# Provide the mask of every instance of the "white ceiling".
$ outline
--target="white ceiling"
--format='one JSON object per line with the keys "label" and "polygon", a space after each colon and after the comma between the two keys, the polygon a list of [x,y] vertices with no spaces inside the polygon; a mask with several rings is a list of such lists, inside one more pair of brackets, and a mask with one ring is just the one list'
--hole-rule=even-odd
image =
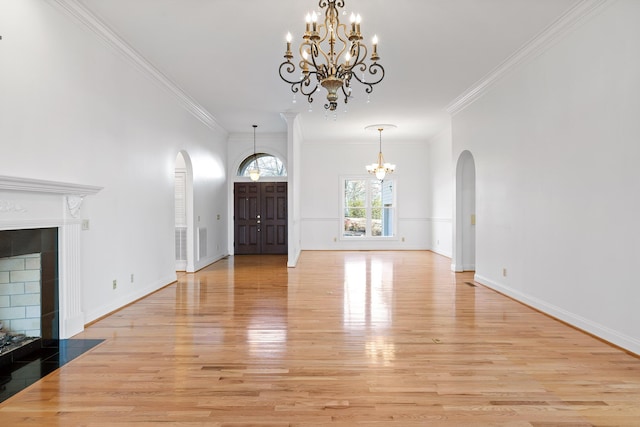
{"label": "white ceiling", "polygon": [[331,114],[326,119],[324,109],[325,93],[317,96],[310,114],[305,99],[298,95],[297,103],[293,105],[290,87],[280,79],[278,71],[285,49],[284,35],[290,30],[294,36],[293,48],[295,52],[304,27],[304,16],[311,10],[320,10],[317,0],[78,0],[153,65],[200,104],[230,133],[252,133],[252,124],[258,124],[258,132],[286,132],[286,126],[279,113],[300,110],[305,138],[312,140],[346,139],[355,140],[377,139],[363,128],[372,123],[393,123],[399,127],[394,132],[397,138],[426,140],[439,132],[449,122],[446,106],[481,79],[575,4],[576,0],[345,0],[344,11],[360,13],[362,17],[362,32],[368,45],[374,33],[380,40],[378,49],[386,74],[385,80],[375,87],[369,104],[363,88],[356,84],[345,114],[341,102],[336,121]]}

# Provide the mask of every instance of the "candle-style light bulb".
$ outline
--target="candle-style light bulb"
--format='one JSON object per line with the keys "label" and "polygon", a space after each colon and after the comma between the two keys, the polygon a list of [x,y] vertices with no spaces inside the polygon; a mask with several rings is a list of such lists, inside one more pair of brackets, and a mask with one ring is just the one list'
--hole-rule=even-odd
{"label": "candle-style light bulb", "polygon": [[[286,51],[286,55],[289,55],[291,54],[291,46],[292,36],[290,32],[288,32],[286,36],[286,47],[287,45]],[[284,56],[286,57],[288,56]]]}
{"label": "candle-style light bulb", "polygon": [[372,51],[371,60],[373,61],[377,61],[380,59],[377,53],[377,48],[378,40],[377,35],[374,35],[373,39],[372,40]]}

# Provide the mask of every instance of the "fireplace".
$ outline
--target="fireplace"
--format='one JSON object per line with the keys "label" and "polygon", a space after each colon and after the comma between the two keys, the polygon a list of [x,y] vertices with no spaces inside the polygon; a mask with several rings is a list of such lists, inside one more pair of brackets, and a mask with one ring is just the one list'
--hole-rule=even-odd
{"label": "fireplace", "polygon": [[[82,303],[80,252],[82,224],[79,214],[84,197],[98,193],[100,187],[32,179],[0,176],[0,261],[5,267],[0,269],[0,320],[4,328],[19,338],[36,338],[46,345],[61,339],[69,338],[83,330],[85,322]],[[38,279],[34,277],[37,270],[41,273]],[[15,305],[10,305],[12,299],[16,301]],[[41,304],[32,304],[39,299]]]}
{"label": "fireplace", "polygon": [[14,355],[8,355],[14,351],[19,355],[25,352],[23,347],[36,348],[40,345],[52,345],[60,338],[59,331],[58,249],[58,228],[43,228],[41,229],[32,229],[0,231],[0,321],[3,325],[0,329],[0,366],[10,362]]}

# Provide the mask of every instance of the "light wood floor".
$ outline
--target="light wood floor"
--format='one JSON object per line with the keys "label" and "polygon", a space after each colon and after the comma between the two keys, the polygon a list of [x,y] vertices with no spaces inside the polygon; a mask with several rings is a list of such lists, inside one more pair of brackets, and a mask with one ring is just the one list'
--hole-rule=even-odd
{"label": "light wood floor", "polygon": [[454,274],[449,271],[450,260],[429,252],[303,252],[297,268],[287,270],[285,256],[229,257],[196,274],[182,275],[176,283],[90,326],[77,338],[103,338],[107,341],[0,405],[0,426],[280,426],[372,425],[382,426],[640,426],[640,360],[483,287],[470,285],[472,273]]}

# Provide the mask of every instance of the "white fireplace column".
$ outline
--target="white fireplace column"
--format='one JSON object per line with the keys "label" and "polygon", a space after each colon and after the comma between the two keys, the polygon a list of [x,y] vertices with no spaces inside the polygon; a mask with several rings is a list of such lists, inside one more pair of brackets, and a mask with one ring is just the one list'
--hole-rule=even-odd
{"label": "white fireplace column", "polygon": [[81,267],[80,252],[80,242],[81,224],[77,221],[67,221],[59,228],[58,237],[59,253],[59,294],[60,334],[61,338],[68,338],[80,332],[84,329],[84,324],[85,320],[82,308]]}
{"label": "white fireplace column", "polygon": [[58,259],[59,273],[58,277],[59,293],[60,339],[69,338],[83,330],[85,318],[82,308],[81,259],[81,234],[82,224],[78,216],[84,197],[98,193],[102,187],[14,177],[0,176],[0,230],[13,230],[58,227]]}

